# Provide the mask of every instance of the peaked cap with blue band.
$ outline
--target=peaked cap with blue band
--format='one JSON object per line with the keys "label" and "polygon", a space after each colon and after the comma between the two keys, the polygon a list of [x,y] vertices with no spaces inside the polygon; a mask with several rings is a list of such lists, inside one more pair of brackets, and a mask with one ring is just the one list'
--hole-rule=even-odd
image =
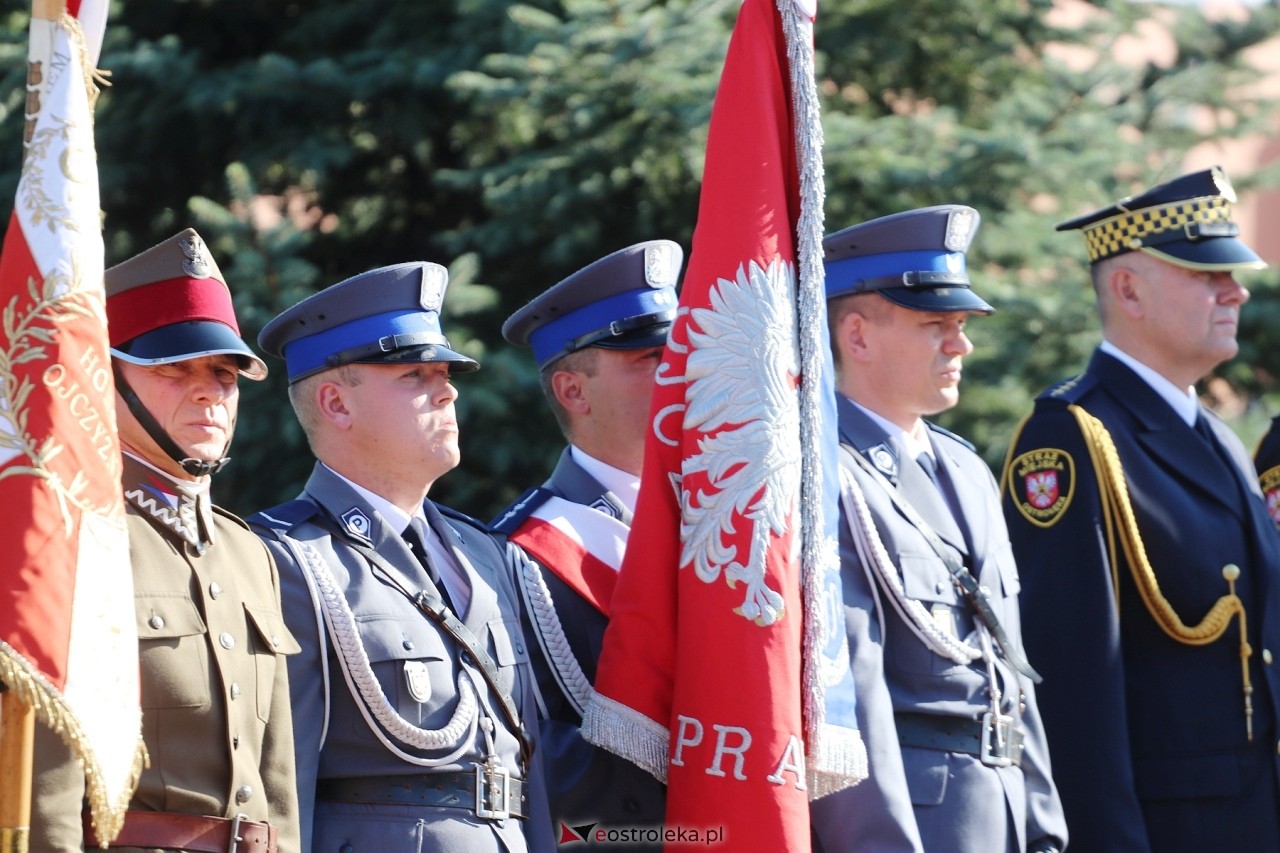
{"label": "peaked cap with blue band", "polygon": [[683,259],[682,247],[670,240],[655,240],[629,246],[596,261],[564,279],[511,315],[502,327],[502,335],[512,343],[532,347],[539,369],[564,355],[586,348],[635,349],[663,345],[678,307],[676,286]]}
{"label": "peaked cap with blue band", "polygon": [[1241,229],[1232,219],[1231,211],[1237,197],[1224,171],[1218,167],[1185,175],[1136,195],[1121,200],[1106,208],[1059,224],[1056,231],[1083,229],[1090,264],[1131,251],[1141,251],[1180,267],[1210,271],[1263,268],[1267,265],[1255,252],[1238,238]]}
{"label": "peaked cap with blue band", "polygon": [[431,262],[410,262],[376,269],[356,275],[302,300],[273,319],[262,329],[258,341],[263,350],[285,360],[290,384],[327,369],[351,363],[413,363],[448,362],[452,372],[478,370],[479,363],[451,349],[440,327],[440,312],[448,282],[447,269]]}
{"label": "peaked cap with blue band", "polygon": [[965,311],[993,314],[994,309],[971,290],[965,255],[979,226],[980,216],[973,208],[961,205],[940,205],[897,213],[847,228],[824,238],[825,285],[828,299],[857,293],[876,292],[893,303],[912,310],[939,312]]}

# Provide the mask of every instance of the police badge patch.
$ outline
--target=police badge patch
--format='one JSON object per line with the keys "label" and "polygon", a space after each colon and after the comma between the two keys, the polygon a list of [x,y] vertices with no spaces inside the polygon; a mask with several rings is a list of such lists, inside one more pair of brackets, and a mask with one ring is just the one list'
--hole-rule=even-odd
{"label": "police badge patch", "polygon": [[1073,460],[1066,451],[1050,448],[1041,448],[1020,455],[1012,461],[1009,482],[1010,495],[1021,514],[1032,524],[1046,528],[1056,523],[1070,504],[1075,481]]}
{"label": "police badge patch", "polygon": [[1276,466],[1265,471],[1258,477],[1269,515],[1278,528],[1280,528],[1280,466]]}

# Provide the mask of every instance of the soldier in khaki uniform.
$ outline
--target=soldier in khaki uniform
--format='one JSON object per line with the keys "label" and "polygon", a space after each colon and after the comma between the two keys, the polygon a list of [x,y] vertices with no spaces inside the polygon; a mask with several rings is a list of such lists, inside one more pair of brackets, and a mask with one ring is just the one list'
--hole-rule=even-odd
{"label": "soldier in khaki uniform", "polygon": [[[150,760],[133,797],[123,830],[112,847],[209,851],[250,850],[256,853],[291,853],[300,849],[286,656],[299,650],[281,617],[278,575],[270,555],[242,520],[210,504],[210,475],[224,466],[237,415],[238,375],[257,380],[267,375],[265,366],[239,337],[231,297],[221,273],[196,232],[190,229],[107,271],[105,279],[111,350],[116,379],[118,428],[124,457],[123,478],[137,614],[144,737]],[[31,850],[78,850],[98,845],[82,808],[84,772],[55,734],[43,728],[37,734],[32,817]]]}

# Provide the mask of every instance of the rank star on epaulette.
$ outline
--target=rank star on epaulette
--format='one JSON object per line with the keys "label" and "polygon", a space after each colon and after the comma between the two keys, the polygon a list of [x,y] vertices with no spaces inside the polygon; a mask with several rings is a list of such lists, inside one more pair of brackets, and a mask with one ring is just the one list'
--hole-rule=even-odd
{"label": "rank star on epaulette", "polygon": [[1057,522],[1070,504],[1075,481],[1073,459],[1064,450],[1050,448],[1040,448],[1020,455],[1012,461],[1009,482],[1010,495],[1022,516],[1033,524],[1046,528]]}
{"label": "rank star on epaulette", "polygon": [[1280,528],[1280,465],[1264,471],[1259,477],[1260,485],[1264,495],[1268,512],[1274,523]]}

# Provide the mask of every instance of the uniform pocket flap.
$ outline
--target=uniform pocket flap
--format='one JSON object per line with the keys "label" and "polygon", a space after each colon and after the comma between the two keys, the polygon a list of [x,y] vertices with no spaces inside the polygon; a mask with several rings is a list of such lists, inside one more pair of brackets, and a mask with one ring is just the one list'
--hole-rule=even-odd
{"label": "uniform pocket flap", "polygon": [[938,602],[955,606],[959,599],[959,592],[954,581],[939,557],[933,554],[927,555],[919,555],[904,553],[899,555],[898,563],[902,577],[904,591],[909,599],[926,602]]}
{"label": "uniform pocket flap", "polygon": [[447,643],[453,643],[442,636],[442,630],[438,628],[423,614],[419,619],[410,621],[387,617],[366,618],[358,621],[358,630],[369,660],[374,663],[399,660],[443,660],[451,657]]}
{"label": "uniform pocket flap", "polygon": [[278,654],[287,655],[297,654],[301,651],[301,647],[286,626],[280,614],[273,609],[246,605],[245,609],[250,623],[256,630],[265,648]]}
{"label": "uniform pocket flap", "polygon": [[207,633],[207,628],[194,602],[188,595],[180,594],[167,595],[145,594],[135,596],[136,626],[139,640],[149,640],[184,637]]}
{"label": "uniform pocket flap", "polygon": [[497,664],[501,666],[509,666],[528,661],[528,651],[517,620],[494,619],[488,622],[489,631]]}

